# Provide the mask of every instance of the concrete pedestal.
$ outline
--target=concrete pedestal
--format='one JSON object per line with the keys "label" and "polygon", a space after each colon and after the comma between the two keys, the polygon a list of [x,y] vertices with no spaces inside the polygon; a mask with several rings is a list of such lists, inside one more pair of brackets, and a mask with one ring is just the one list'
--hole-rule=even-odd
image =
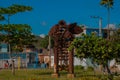
{"label": "concrete pedestal", "polygon": [[74,78],[75,76],[75,74],[67,74],[67,78]]}

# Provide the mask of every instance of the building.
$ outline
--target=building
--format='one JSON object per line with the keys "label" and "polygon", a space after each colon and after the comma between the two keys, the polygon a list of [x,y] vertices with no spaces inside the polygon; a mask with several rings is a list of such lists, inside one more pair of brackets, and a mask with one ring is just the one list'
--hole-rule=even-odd
{"label": "building", "polygon": [[1,43],[0,46],[0,53],[7,53],[8,51],[8,44],[4,43]]}
{"label": "building", "polygon": [[[79,34],[75,35],[75,37],[80,37],[82,33],[83,35],[83,33],[89,35],[94,32],[97,36],[100,36],[104,38],[107,38],[108,36],[107,30],[109,30],[107,28],[101,29],[101,32],[100,29],[96,28],[89,28],[83,27],[83,32]],[[110,36],[112,36],[114,32],[115,30],[116,32],[116,28],[111,28],[110,31]]]}

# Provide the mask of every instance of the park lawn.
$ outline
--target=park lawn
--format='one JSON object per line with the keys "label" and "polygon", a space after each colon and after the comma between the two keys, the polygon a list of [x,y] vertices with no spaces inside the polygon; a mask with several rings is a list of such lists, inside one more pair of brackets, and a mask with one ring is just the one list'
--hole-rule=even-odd
{"label": "park lawn", "polygon": [[[79,70],[75,70],[75,73],[76,77],[74,78],[67,78],[67,72],[64,71],[60,72],[60,76],[61,75],[59,78],[55,78],[51,77],[52,72],[53,74],[53,69],[25,69],[17,70],[16,68],[15,75],[12,75],[11,70],[7,70],[6,68],[6,70],[2,69],[1,71],[0,69],[0,80],[102,80],[100,79],[106,80],[105,77],[106,76],[103,76],[99,73],[91,71]],[[113,79],[115,80],[119,80],[120,78],[119,76],[118,76]]]}

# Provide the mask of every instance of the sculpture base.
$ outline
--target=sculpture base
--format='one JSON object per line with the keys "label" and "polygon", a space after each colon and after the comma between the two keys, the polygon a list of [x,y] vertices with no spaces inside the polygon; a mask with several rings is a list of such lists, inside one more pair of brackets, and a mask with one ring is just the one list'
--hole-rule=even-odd
{"label": "sculpture base", "polygon": [[67,74],[67,78],[74,78],[75,76],[75,74]]}
{"label": "sculpture base", "polygon": [[59,76],[59,74],[57,73],[55,73],[53,74],[52,75],[53,78],[58,78]]}

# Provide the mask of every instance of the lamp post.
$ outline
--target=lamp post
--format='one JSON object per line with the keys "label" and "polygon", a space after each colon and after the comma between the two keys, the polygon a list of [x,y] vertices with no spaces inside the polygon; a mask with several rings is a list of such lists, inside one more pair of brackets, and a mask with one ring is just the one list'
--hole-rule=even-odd
{"label": "lamp post", "polygon": [[94,18],[99,19],[99,37],[103,36],[102,35],[102,17],[98,16],[91,16],[91,18]]}

